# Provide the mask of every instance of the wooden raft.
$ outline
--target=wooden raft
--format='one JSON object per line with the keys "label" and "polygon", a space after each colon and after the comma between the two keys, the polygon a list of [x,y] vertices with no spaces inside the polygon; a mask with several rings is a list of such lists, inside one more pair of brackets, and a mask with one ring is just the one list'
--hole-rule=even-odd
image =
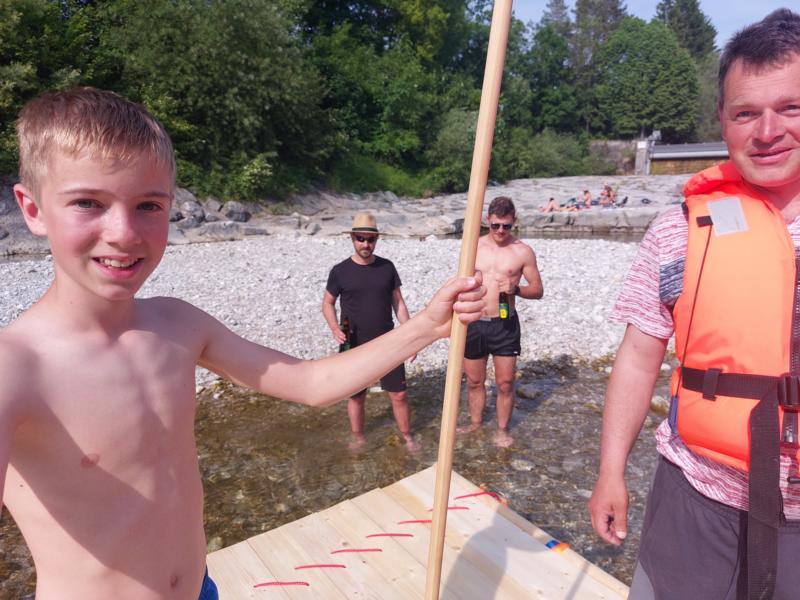
{"label": "wooden raft", "polygon": [[[430,526],[435,476],[434,466],[382,489],[377,489],[208,555],[208,572],[218,585],[221,600],[252,598],[277,599],[351,599],[412,600],[424,597]],[[627,599],[628,587],[589,562],[461,476],[453,472],[441,580],[441,600]]]}

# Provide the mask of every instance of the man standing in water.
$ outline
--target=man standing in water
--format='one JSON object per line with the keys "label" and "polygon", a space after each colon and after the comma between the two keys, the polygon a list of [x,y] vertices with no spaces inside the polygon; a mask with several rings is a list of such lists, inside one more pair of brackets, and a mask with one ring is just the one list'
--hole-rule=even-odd
{"label": "man standing in water", "polygon": [[800,153],[800,15],[783,8],[735,34],[724,48],[719,64],[719,118],[731,161],[698,173],[684,186],[685,203],[661,215],[646,233],[611,317],[628,324],[606,390],[599,473],[589,505],[593,527],[604,540],[619,546],[628,535],[628,494],[624,477],[627,458],[649,410],[653,389],[672,333],[680,366],[672,376],[670,414],[656,432],[657,451],[661,455],[648,499],[630,598],[729,600],[736,598],[797,599],[800,588],[800,475],[798,471],[798,409],[800,405],[800,332],[797,315],[800,308]]}
{"label": "man standing in water", "polygon": [[[486,402],[486,390],[485,385],[488,356],[493,355],[496,389],[497,423],[495,442],[498,447],[509,447],[514,441],[508,430],[514,404],[514,381],[516,358],[521,352],[521,335],[519,319],[515,309],[516,297],[539,300],[543,295],[543,287],[534,251],[510,232],[516,221],[515,206],[510,198],[501,196],[493,199],[488,210],[489,233],[481,237],[478,243],[475,268],[482,272],[486,289],[486,306],[480,320],[469,325],[465,350],[464,370],[467,377],[470,425],[459,429],[460,433],[472,432],[480,427]],[[501,306],[500,295],[505,294],[506,306]],[[527,283],[524,287],[519,285],[523,275]]]}
{"label": "man standing in water", "polygon": [[[409,319],[409,313],[401,292],[401,280],[392,262],[374,254],[379,234],[374,215],[367,213],[357,213],[354,218],[349,234],[354,248],[354,254],[331,269],[323,298],[322,312],[336,342],[340,344],[347,340],[337,318],[335,305],[337,298],[341,296],[340,305],[342,316],[348,318],[350,331],[349,340],[351,348],[363,344],[393,329],[392,309],[401,324]],[[410,411],[407,399],[405,369],[401,364],[381,379],[381,388],[389,394],[395,420],[408,449],[414,451],[419,449],[410,432]],[[364,446],[365,388],[348,400],[348,414],[352,435],[350,448],[354,450]]]}

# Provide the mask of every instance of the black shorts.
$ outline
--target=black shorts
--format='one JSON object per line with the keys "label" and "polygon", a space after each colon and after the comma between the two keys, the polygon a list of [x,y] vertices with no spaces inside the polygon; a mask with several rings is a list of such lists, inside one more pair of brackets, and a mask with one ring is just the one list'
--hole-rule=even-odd
{"label": "black shorts", "polygon": [[[383,390],[389,392],[401,392],[407,390],[406,381],[406,376],[404,362],[379,379]],[[362,336],[367,339],[358,339],[357,335],[351,336],[351,347],[355,347],[361,344],[366,343],[379,335],[368,335]],[[364,394],[367,390],[365,388],[353,396]]]}
{"label": "black shorts", "polygon": [[521,330],[518,316],[515,311],[509,318],[503,319],[499,317],[485,318],[470,324],[468,328],[465,349],[465,359],[477,359],[485,357],[490,354],[496,356],[519,356],[521,349]]}

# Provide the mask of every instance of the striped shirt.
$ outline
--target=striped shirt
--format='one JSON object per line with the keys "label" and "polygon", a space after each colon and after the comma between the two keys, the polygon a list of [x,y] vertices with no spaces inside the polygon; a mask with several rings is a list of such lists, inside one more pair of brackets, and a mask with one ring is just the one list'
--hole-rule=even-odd
{"label": "striped shirt", "polygon": [[[672,310],[683,288],[683,278],[688,237],[687,219],[679,205],[659,216],[650,227],[644,237],[611,314],[612,320],[633,325],[646,334],[663,339],[669,339],[674,332]],[[738,509],[748,510],[748,474],[744,471],[722,464],[697,454],[690,450],[664,420],[655,433],[658,452],[671,462],[680,467],[690,484],[704,496]],[[793,520],[800,519],[800,486],[787,484],[790,467],[793,474],[797,472],[797,461],[791,454],[782,452],[780,479],[786,517]],[[797,252],[800,253],[800,216],[787,226]]]}

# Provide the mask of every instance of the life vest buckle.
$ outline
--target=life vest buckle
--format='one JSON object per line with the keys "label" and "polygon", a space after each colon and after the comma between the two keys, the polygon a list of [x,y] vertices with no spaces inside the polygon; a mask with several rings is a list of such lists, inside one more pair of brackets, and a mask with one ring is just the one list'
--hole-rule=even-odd
{"label": "life vest buckle", "polygon": [[779,405],[786,410],[796,412],[800,411],[800,374],[786,373],[778,377],[777,393]]}

